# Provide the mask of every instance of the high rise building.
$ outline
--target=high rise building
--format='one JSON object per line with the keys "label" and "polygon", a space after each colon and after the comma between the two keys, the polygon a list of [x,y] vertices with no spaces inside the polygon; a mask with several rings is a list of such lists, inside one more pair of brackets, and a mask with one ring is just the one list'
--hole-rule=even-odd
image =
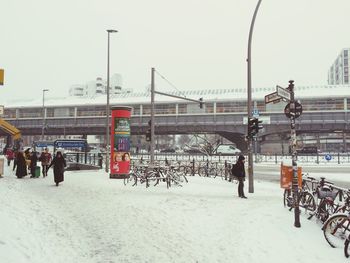
{"label": "high rise building", "polygon": [[341,51],[341,52],[339,56],[338,56],[328,72],[328,84],[331,85],[336,85],[349,84],[349,64],[350,48],[346,48]]}
{"label": "high rise building", "polygon": [[[69,95],[71,96],[88,97],[92,97],[101,94],[106,94],[107,88],[107,81],[101,78],[102,77],[97,77],[96,80],[89,81],[85,84],[80,84],[72,85],[69,90]],[[122,76],[119,74],[113,74],[110,78],[110,84],[109,82],[110,90],[110,95],[119,94],[124,92],[128,93],[131,91],[128,89],[122,89]]]}
{"label": "high rise building", "polygon": [[72,85],[69,90],[69,96],[85,96],[85,86],[80,84],[74,84],[76,85]]}

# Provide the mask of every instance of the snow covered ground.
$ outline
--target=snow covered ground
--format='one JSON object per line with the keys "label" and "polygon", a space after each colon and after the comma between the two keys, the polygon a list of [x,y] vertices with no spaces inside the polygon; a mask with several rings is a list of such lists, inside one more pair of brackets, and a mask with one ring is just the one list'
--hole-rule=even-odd
{"label": "snow covered ground", "polygon": [[237,197],[237,185],[220,179],[193,177],[189,177],[189,182],[181,187],[166,188],[165,184],[154,187],[124,185],[122,180],[110,179],[104,171],[86,171],[66,172],[64,181],[58,188],[54,184],[51,169],[47,178],[30,179],[30,178],[17,179],[11,170],[6,167],[4,177],[0,179],[1,206],[0,213],[0,262],[9,263],[71,263],[78,263],[158,262],[237,262],[241,263],[262,262],[316,262],[346,262],[342,248],[331,248],[324,239],[320,224],[314,220],[308,221],[305,214],[301,214],[301,228],[294,228],[294,214],[283,207],[282,192],[278,184],[255,179],[253,194],[248,194],[248,181],[244,187],[249,199],[245,200]]}

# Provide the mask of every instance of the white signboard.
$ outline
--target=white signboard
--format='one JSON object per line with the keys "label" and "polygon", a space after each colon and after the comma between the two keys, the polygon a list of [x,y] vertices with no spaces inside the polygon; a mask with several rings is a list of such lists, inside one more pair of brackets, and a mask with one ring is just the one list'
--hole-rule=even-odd
{"label": "white signboard", "polygon": [[[257,119],[260,119],[258,120],[263,122],[260,124],[271,124],[270,120],[270,116],[261,116]],[[243,117],[243,124],[248,124],[248,119],[247,117]]]}
{"label": "white signboard", "polygon": [[277,92],[276,92],[269,94],[265,96],[265,104],[271,103],[271,102],[275,103],[276,101],[276,103],[281,101],[282,98],[279,96],[278,96]]}
{"label": "white signboard", "polygon": [[289,102],[291,99],[291,93],[287,90],[277,85],[276,87],[276,91],[278,95],[279,96],[288,100]]}

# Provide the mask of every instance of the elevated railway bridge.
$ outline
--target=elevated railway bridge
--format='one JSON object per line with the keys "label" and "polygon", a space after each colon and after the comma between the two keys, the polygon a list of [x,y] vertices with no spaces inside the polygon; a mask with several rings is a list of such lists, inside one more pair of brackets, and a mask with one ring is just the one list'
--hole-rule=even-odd
{"label": "elevated railway bridge", "polygon": [[[190,134],[203,133],[218,134],[235,143],[239,149],[245,149],[246,145],[245,141],[246,127],[246,93],[240,89],[189,92],[188,96],[203,96],[204,106],[201,110],[195,103],[181,101],[177,99],[169,98],[156,99],[155,110],[155,135],[176,134]],[[10,123],[19,129],[23,135],[40,135],[44,126],[46,135],[105,135],[106,116],[105,95],[91,99],[83,98],[73,98],[66,99],[48,98],[43,109],[40,100],[14,103],[5,107],[3,119]],[[296,121],[297,134],[313,134],[317,137],[328,134],[339,134],[338,138],[342,138],[346,144],[346,135],[350,133],[349,122],[350,94],[350,86],[342,86],[338,87],[326,86],[308,88],[296,87],[296,96],[303,106],[303,113]],[[253,93],[254,108],[260,112],[260,117],[264,122],[264,130],[259,133],[259,141],[263,144],[270,141],[287,141],[290,130],[290,122],[283,112],[286,103],[270,104],[265,104],[263,100],[266,94],[271,93],[272,89],[262,89]],[[151,106],[148,92],[115,95],[111,100],[111,106],[127,105],[132,107],[131,130],[132,135],[144,135],[148,127]],[[2,130],[0,135],[6,135]]]}

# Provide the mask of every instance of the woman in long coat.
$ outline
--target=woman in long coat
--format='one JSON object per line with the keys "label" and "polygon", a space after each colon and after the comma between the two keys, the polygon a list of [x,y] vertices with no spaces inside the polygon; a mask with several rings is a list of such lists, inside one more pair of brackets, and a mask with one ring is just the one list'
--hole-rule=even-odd
{"label": "woman in long coat", "polygon": [[21,178],[27,175],[27,167],[25,159],[23,153],[23,151],[19,151],[17,152],[16,161],[17,159],[16,166],[16,176],[19,178]]}
{"label": "woman in long coat", "polygon": [[35,178],[35,169],[37,165],[37,159],[38,161],[37,154],[34,150],[31,154],[30,159],[30,164],[31,178]]}
{"label": "woman in long coat", "polygon": [[58,186],[60,182],[64,181],[64,167],[66,167],[66,162],[61,152],[59,151],[57,151],[56,155],[51,162],[51,163],[48,168],[48,169],[52,166],[54,166],[54,180],[56,184],[56,186]]}
{"label": "woman in long coat", "polygon": [[232,174],[237,178],[239,183],[238,186],[238,194],[240,198],[242,198],[247,199],[247,198],[244,194],[244,190],[245,172],[245,168],[244,164],[245,158],[243,155],[240,155],[236,163],[232,168]]}

